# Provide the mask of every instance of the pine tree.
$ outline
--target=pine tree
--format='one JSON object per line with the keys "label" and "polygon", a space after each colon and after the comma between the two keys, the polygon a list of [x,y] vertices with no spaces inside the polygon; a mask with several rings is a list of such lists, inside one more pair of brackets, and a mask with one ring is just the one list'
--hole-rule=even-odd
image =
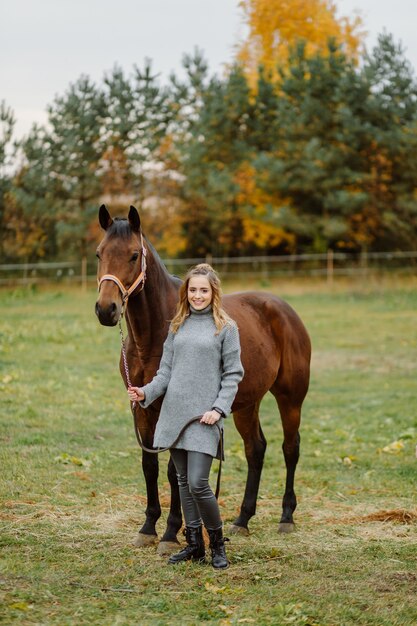
{"label": "pine tree", "polygon": [[181,172],[184,176],[184,195],[188,208],[183,224],[187,239],[190,245],[189,252],[197,256],[203,256],[208,253],[215,255],[238,251],[241,244],[241,220],[236,199],[239,188],[235,178],[238,166],[245,160],[248,150],[247,139],[248,127],[251,111],[247,81],[240,69],[236,66],[223,81],[214,76],[204,91],[200,92],[200,101],[191,121],[188,122],[188,132],[182,142],[176,142],[180,151]]}
{"label": "pine tree", "polygon": [[278,223],[297,236],[299,244],[307,244],[317,251],[325,250],[328,245],[334,245],[348,230],[347,217],[363,199],[360,192],[361,166],[357,158],[358,140],[355,124],[355,108],[368,93],[363,89],[353,63],[347,59],[335,42],[329,42],[327,55],[306,56],[305,43],[300,42],[290,55],[289,65],[281,74],[279,103],[279,132],[274,149],[260,156],[254,163],[264,190],[276,198]]}
{"label": "pine tree", "polygon": [[334,42],[329,42],[328,54],[308,57],[303,41],[292,51],[288,66],[281,71],[279,109],[279,134],[275,148],[261,153],[254,162],[260,187],[274,199],[278,223],[297,236],[298,246],[322,252],[329,247],[365,248],[392,245],[411,246],[415,240],[416,208],[414,194],[416,183],[416,87],[411,70],[390,38],[382,37],[377,48],[360,70],[354,65]]}
{"label": "pine tree", "polygon": [[[103,161],[103,173],[105,189],[113,186],[113,192],[117,197],[130,196],[132,202],[139,202],[144,199],[152,186],[152,173],[145,167],[153,160],[160,145],[166,134],[172,114],[169,109],[167,90],[158,84],[157,77],[152,70],[151,62],[147,60],[142,70],[136,67],[132,79],[126,77],[121,69],[116,67],[104,78],[106,115],[104,124],[107,148]],[[115,180],[119,180],[119,190],[114,190]]]}
{"label": "pine tree", "polygon": [[87,255],[88,243],[88,228],[95,217],[101,189],[99,170],[100,161],[105,150],[105,144],[103,134],[103,123],[105,112],[104,94],[85,75],[75,82],[63,96],[57,96],[52,105],[48,107],[48,121],[51,128],[49,147],[51,163],[50,180],[56,204],[57,216],[57,232],[61,247],[65,247],[68,253],[72,251],[83,256]]}
{"label": "pine tree", "polygon": [[4,256],[3,244],[5,236],[5,231],[6,225],[4,217],[6,197],[11,185],[11,173],[10,169],[11,165],[11,155],[9,152],[13,135],[13,131],[16,122],[13,110],[8,106],[4,100],[0,102],[0,236],[0,258]]}
{"label": "pine tree", "polygon": [[34,125],[28,135],[19,142],[19,152],[22,165],[12,178],[8,192],[5,198],[5,226],[3,239],[4,254],[10,260],[36,261],[44,257],[57,255],[56,235],[55,230],[56,218],[54,189],[53,180],[50,175],[52,164],[50,150],[49,136],[42,127]]}
{"label": "pine tree", "polygon": [[377,44],[371,54],[366,55],[363,70],[363,75],[369,83],[370,94],[367,122],[370,129],[371,140],[367,149],[368,175],[365,187],[368,197],[368,202],[362,215],[358,217],[353,226],[368,246],[377,240],[379,247],[415,248],[417,244],[417,200],[415,194],[417,183],[417,84],[413,69],[405,57],[402,47],[395,43],[392,36],[386,33],[379,36]]}

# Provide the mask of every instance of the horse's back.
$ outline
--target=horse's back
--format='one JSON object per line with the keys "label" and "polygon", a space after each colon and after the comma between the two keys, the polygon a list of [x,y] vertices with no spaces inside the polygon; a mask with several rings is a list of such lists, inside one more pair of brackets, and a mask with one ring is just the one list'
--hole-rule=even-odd
{"label": "horse's back", "polygon": [[302,350],[311,344],[306,328],[295,310],[286,302],[273,294],[262,292],[249,291],[230,294],[224,297],[223,301],[225,309],[238,325],[243,335],[247,333],[255,333],[259,336],[265,334],[272,335],[283,346],[286,341],[299,341],[303,344]]}
{"label": "horse's back", "polygon": [[225,296],[223,302],[225,310],[237,323],[240,335],[242,351],[242,361],[245,371],[245,376],[239,388],[237,404],[241,401],[245,404],[255,396],[259,398],[279,382],[290,391],[301,383],[306,392],[308,385],[311,348],[309,336],[305,327],[297,313],[287,302],[272,294],[261,292],[239,292]]}

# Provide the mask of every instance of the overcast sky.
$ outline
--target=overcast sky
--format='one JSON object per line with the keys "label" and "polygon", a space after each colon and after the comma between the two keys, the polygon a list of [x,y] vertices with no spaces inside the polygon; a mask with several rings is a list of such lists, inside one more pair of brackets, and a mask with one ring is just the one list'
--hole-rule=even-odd
{"label": "overcast sky", "polygon": [[[44,122],[46,118],[45,110],[56,94],[62,94],[83,72],[99,83],[104,73],[118,63],[129,74],[135,64],[142,66],[145,57],[152,58],[154,70],[166,78],[171,71],[180,72],[182,54],[192,52],[196,46],[203,50],[213,72],[222,70],[222,64],[231,60],[235,44],[245,33],[237,0],[1,0],[0,8],[0,100],[4,100],[14,110],[17,120],[16,135],[20,136],[29,130],[33,122]],[[417,22],[417,0],[335,0],[340,16],[351,16],[359,9],[368,34],[367,45],[372,48],[378,34],[385,29],[404,45],[408,59],[417,69],[417,40],[415,33]]]}

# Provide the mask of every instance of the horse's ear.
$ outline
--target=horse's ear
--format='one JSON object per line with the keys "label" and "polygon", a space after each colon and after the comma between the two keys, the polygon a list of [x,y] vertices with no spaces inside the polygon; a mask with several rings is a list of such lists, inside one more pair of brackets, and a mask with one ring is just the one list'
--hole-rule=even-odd
{"label": "horse's ear", "polygon": [[108,211],[105,205],[104,204],[100,206],[99,213],[99,222],[101,226],[104,230],[106,230],[113,224],[113,220]]}
{"label": "horse's ear", "polygon": [[139,214],[137,210],[134,206],[130,206],[130,208],[128,216],[128,220],[133,231],[135,232],[139,232],[140,230],[140,219]]}

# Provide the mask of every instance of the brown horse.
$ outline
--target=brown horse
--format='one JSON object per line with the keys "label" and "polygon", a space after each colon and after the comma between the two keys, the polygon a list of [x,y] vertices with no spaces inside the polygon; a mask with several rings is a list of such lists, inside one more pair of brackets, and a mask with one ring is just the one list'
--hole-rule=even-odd
{"label": "brown horse", "polygon": [[[248,467],[246,487],[239,515],[234,522],[231,530],[248,534],[248,521],[255,514],[258,491],[266,446],[266,441],[259,422],[259,409],[262,398],[269,391],[275,396],[279,408],[284,435],[283,452],[286,465],[286,484],[279,530],[286,533],[294,528],[293,513],[296,507],[294,480],[300,445],[299,429],[302,403],[308,391],[311,348],[309,336],[299,317],[287,303],[272,295],[259,292],[243,292],[225,296],[223,300],[224,308],[237,323],[240,331],[243,364],[245,373],[232,408],[234,422],[243,440]],[[104,205],[99,210],[99,223],[106,232],[97,250],[100,291],[96,306],[96,313],[101,324],[112,327],[117,324],[128,296],[125,315],[128,332],[126,351],[132,385],[142,386],[152,379],[158,368],[164,343],[175,308],[181,281],[169,274],[156,252],[143,235],[137,210],[131,206],[127,219],[112,218]],[[147,490],[146,518],[135,545],[145,545],[157,541],[156,523],[161,514],[158,492],[158,456],[142,451],[142,464]],[[178,487],[174,468],[171,459],[168,465],[168,476],[171,488],[171,505],[166,528],[159,547],[161,553],[169,551],[177,541],[177,534],[182,524]],[[151,447],[161,404],[161,399],[147,409],[135,406],[135,420],[145,446]],[[121,357],[120,370],[126,384],[125,368]]]}

